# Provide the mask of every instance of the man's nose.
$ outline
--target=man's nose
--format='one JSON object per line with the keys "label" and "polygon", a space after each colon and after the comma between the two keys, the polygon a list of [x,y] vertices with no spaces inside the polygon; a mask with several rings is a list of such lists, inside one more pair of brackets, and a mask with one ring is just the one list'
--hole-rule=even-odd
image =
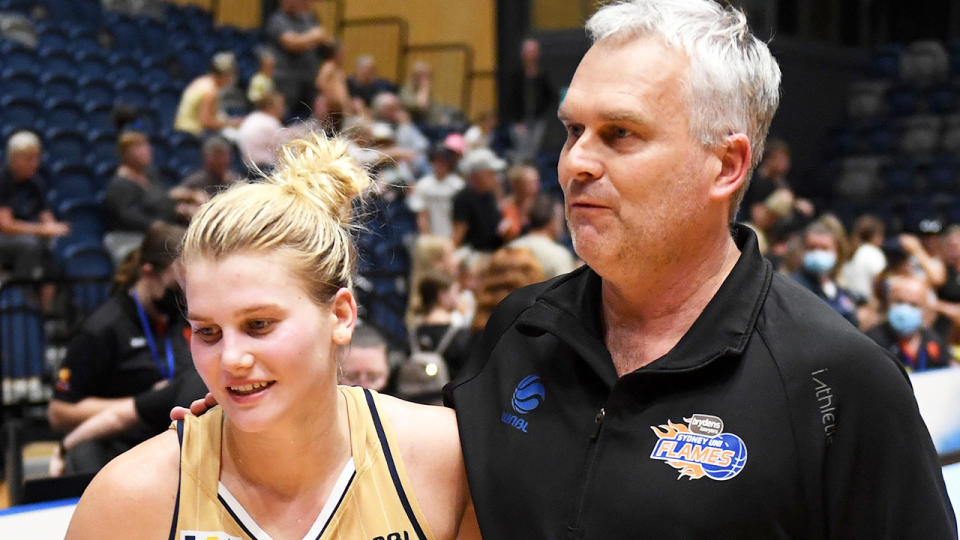
{"label": "man's nose", "polygon": [[586,181],[599,178],[603,175],[603,164],[599,158],[598,151],[601,142],[595,134],[585,131],[581,136],[571,143],[566,152],[561,154],[559,168],[562,178],[573,180]]}

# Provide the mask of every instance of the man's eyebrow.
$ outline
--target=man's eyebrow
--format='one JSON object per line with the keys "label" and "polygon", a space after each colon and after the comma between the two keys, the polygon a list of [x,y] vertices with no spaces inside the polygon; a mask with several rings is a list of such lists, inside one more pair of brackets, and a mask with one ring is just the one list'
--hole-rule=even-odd
{"label": "man's eyebrow", "polygon": [[602,120],[609,121],[624,121],[641,124],[645,122],[644,121],[641,115],[634,111],[625,109],[614,109],[612,110],[607,110],[601,111],[598,115]]}

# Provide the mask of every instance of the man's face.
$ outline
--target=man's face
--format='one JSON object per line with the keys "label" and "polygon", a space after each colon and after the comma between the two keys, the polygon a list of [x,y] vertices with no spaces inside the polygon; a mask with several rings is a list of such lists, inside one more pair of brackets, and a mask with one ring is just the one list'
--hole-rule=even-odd
{"label": "man's face", "polygon": [[903,277],[890,281],[889,300],[889,304],[905,303],[921,309],[926,316],[929,306],[929,300],[930,290],[924,282],[919,279]]}
{"label": "man's face", "polygon": [[837,248],[836,241],[832,234],[817,232],[807,233],[804,239],[804,247],[806,251],[821,250],[837,253]]}
{"label": "man's face", "polygon": [[149,142],[143,141],[135,144],[128,149],[127,156],[129,165],[137,169],[148,168],[152,161],[152,149]]}
{"label": "man's face", "polygon": [[378,391],[382,390],[386,386],[389,376],[389,368],[386,349],[382,347],[366,347],[350,346],[341,366],[340,383],[348,385],[361,387]]}
{"label": "man's face", "polygon": [[652,266],[677,261],[677,248],[700,239],[705,228],[715,226],[705,211],[711,183],[721,170],[720,159],[702,145],[691,132],[683,82],[689,65],[683,53],[667,48],[654,38],[639,38],[624,44],[596,43],[582,59],[558,113],[569,134],[558,163],[559,180],[564,193],[566,214],[577,254],[602,274],[627,268],[641,261]]}
{"label": "man's face", "polygon": [[496,188],[498,181],[496,171],[488,169],[473,172],[471,176],[471,182],[474,189],[481,193],[486,193],[493,192]]}
{"label": "man's face", "polygon": [[10,155],[8,159],[8,163],[14,180],[25,180],[31,178],[37,173],[40,163],[40,151],[36,149],[31,149],[27,148]]}

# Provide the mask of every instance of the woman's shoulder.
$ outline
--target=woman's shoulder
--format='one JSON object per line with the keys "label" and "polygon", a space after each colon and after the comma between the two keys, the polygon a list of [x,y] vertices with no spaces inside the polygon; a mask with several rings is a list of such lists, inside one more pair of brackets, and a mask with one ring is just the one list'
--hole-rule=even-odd
{"label": "woman's shoulder", "polygon": [[145,531],[155,531],[158,538],[166,538],[172,521],[179,482],[179,442],[175,431],[168,430],[117,457],[99,472],[85,491],[73,516],[67,535],[67,539],[143,537]]}

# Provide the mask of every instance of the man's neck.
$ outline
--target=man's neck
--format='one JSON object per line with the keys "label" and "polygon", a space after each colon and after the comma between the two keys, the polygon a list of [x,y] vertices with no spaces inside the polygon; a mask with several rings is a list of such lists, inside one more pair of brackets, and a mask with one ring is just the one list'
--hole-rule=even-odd
{"label": "man's neck", "polygon": [[728,234],[725,239],[705,246],[699,255],[687,253],[673,264],[652,266],[637,265],[636,271],[616,281],[603,277],[602,296],[602,310],[605,340],[618,374],[623,375],[646,365],[670,351],[687,332],[716,293],[738,260],[741,253]]}

